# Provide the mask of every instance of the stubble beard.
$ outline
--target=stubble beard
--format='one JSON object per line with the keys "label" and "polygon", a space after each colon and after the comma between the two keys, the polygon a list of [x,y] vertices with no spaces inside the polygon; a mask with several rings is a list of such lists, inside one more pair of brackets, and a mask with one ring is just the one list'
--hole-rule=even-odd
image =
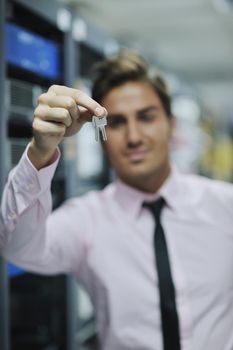
{"label": "stubble beard", "polygon": [[[122,173],[117,175],[121,178],[121,180],[130,186],[140,190],[144,192],[148,192],[152,193],[157,191],[161,186],[169,175],[171,167],[170,165],[170,161],[168,159],[163,165],[156,167],[156,166],[151,169],[141,169],[143,170],[136,169],[131,171],[127,173]],[[135,169],[139,164],[138,164],[134,163]]]}

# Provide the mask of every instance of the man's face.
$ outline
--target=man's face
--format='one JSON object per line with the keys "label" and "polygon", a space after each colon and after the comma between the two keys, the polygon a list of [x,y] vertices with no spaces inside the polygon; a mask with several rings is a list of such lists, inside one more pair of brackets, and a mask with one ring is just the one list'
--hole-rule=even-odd
{"label": "man's face", "polygon": [[[107,93],[102,100],[102,105],[108,110],[108,125],[106,129],[108,139],[104,146],[112,165],[121,179],[128,184],[145,190],[147,189],[146,182],[151,183],[161,182],[168,174],[170,170],[169,159],[169,145],[174,124],[174,118],[168,118],[159,97],[150,85],[145,82],[128,82],[118,87],[114,88]],[[147,190],[150,191],[150,186]]]}

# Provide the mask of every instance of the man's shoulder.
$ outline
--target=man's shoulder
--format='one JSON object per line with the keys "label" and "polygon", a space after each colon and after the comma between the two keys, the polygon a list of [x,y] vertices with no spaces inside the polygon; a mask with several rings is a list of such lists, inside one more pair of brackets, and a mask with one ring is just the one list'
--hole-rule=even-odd
{"label": "man's shoulder", "polygon": [[200,175],[193,175],[190,174],[182,176],[185,188],[187,185],[187,191],[189,188],[191,192],[195,193],[199,193],[200,197],[207,200],[211,201],[211,200],[215,201],[216,200],[225,202],[227,204],[231,203],[233,206],[233,184],[225,181],[214,179],[208,178],[204,176]]}
{"label": "man's shoulder", "polygon": [[183,175],[185,180],[189,183],[192,183],[201,186],[201,188],[213,191],[228,191],[233,193],[233,183],[228,182],[221,180],[209,178],[205,176],[201,175],[193,174],[185,174],[187,175]]}

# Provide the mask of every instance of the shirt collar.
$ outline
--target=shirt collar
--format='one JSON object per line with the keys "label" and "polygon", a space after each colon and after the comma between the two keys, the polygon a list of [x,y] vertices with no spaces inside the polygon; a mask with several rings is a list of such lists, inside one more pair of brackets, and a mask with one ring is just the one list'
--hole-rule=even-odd
{"label": "shirt collar", "polygon": [[180,185],[179,176],[180,174],[177,168],[173,164],[170,174],[161,187],[158,191],[152,194],[147,193],[139,190],[126,184],[118,178],[116,181],[116,190],[115,195],[118,203],[132,218],[136,218],[139,214],[142,207],[142,203],[145,201],[153,201],[162,196],[165,200],[167,204],[171,209],[175,210],[179,204],[179,196],[178,196]]}

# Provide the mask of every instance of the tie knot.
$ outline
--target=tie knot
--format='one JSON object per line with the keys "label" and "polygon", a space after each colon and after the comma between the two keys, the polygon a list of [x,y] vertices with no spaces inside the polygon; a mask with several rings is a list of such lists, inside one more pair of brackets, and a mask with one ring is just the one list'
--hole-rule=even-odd
{"label": "tie knot", "polygon": [[161,197],[155,201],[151,202],[143,202],[143,207],[145,207],[149,209],[155,217],[156,221],[160,219],[160,215],[163,208],[165,204],[165,201],[163,197]]}

